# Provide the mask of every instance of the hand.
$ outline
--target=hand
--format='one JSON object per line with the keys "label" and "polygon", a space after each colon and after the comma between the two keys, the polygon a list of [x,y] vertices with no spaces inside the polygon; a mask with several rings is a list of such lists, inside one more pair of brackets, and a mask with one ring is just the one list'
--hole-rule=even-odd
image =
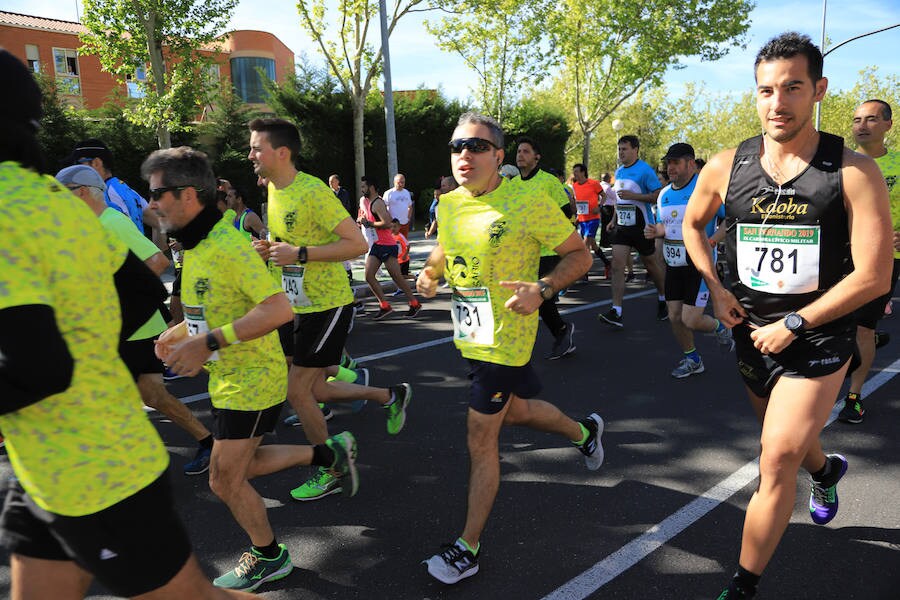
{"label": "hand", "polygon": [[436,295],[438,280],[435,276],[435,272],[434,268],[430,266],[425,266],[420,273],[416,281],[416,289],[419,294],[426,298],[432,298]]}
{"label": "hand", "polygon": [[157,357],[164,362],[167,362],[168,356],[175,344],[181,341],[188,336],[188,333],[186,321],[182,321],[170,327],[160,335],[154,343],[154,351]]}
{"label": "hand", "polygon": [[616,224],[616,220],[614,219],[607,224],[606,228],[607,232],[612,232],[615,228]]}
{"label": "hand", "polygon": [[428,239],[430,236],[430,231],[428,230],[426,230],[424,234],[425,239]]}
{"label": "hand", "polygon": [[256,250],[264,262],[266,262],[270,259],[269,250],[270,242],[267,240],[255,240],[251,242],[255,251]]}
{"label": "hand", "polygon": [[191,377],[195,376],[200,372],[212,353],[207,347],[205,335],[188,336],[188,338],[174,345],[167,357],[167,364],[170,370],[176,374]]}
{"label": "hand", "polygon": [[[168,242],[168,247],[173,251],[177,252],[181,252],[183,248],[182,244],[176,240],[170,239]],[[896,239],[896,232],[895,234],[895,241]]]}
{"label": "hand", "polygon": [[298,259],[298,248],[284,242],[270,242],[269,249],[269,257],[276,265],[281,266],[296,264]]}
{"label": "hand", "polygon": [[755,348],[765,355],[778,353],[782,351],[792,343],[796,337],[791,331],[786,328],[783,319],[774,323],[761,327],[750,324],[752,330],[750,336]]}
{"label": "hand", "polygon": [[536,311],[544,301],[540,293],[540,286],[535,282],[511,281],[500,281],[499,286],[509,289],[514,290],[514,295],[508,299],[504,305],[507,309],[518,314],[524,315],[528,315]]}
{"label": "hand", "polygon": [[628,190],[623,189],[618,191],[617,194],[618,198],[626,200],[634,200],[637,198],[638,194]]}
{"label": "hand", "polygon": [[895,251],[900,251],[900,232],[896,231],[893,234],[893,246]]}
{"label": "hand", "polygon": [[732,293],[723,287],[718,287],[711,292],[716,317],[725,327],[730,329],[742,323],[748,316],[747,312]]}
{"label": "hand", "polygon": [[654,225],[646,225],[644,231],[644,235],[646,239],[654,239],[657,237],[657,233],[656,229]]}

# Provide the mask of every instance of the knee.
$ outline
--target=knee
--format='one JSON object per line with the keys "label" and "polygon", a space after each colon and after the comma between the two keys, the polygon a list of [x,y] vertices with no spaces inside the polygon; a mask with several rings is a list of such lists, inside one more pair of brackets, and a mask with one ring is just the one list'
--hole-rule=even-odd
{"label": "knee", "polygon": [[669,320],[673,327],[677,327],[683,325],[690,326],[684,318],[680,310],[675,309],[670,306],[667,307]]}
{"label": "knee", "polygon": [[760,458],[760,472],[761,478],[776,481],[788,479],[793,483],[804,455],[801,451],[786,444],[768,444],[768,448],[764,443]]}
{"label": "knee", "polygon": [[[694,315],[688,314],[682,314],[678,316],[682,323],[687,327],[693,330],[697,330],[701,324],[702,316],[698,317]],[[670,316],[671,319],[671,313]]]}
{"label": "knee", "polygon": [[237,487],[237,483],[235,480],[234,473],[226,469],[222,469],[211,463],[209,473],[209,486],[211,491],[221,500],[226,501],[233,495]]}
{"label": "knee", "polygon": [[511,405],[504,417],[503,424],[516,426],[525,424],[530,421],[530,407],[527,401],[519,401]]}
{"label": "knee", "polygon": [[471,459],[487,458],[498,455],[498,437],[496,431],[485,427],[469,425],[467,437],[467,445]]}

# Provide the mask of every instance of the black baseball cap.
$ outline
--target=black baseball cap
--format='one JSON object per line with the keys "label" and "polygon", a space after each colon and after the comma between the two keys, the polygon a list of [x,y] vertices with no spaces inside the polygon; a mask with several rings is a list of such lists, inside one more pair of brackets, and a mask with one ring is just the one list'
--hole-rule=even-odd
{"label": "black baseball cap", "polygon": [[686,143],[676,143],[671,145],[662,160],[664,161],[672,159],[688,158],[695,159],[695,152],[693,147]]}
{"label": "black baseball cap", "polygon": [[108,147],[100,140],[95,138],[79,141],[75,146],[69,158],[69,165],[81,164],[89,159],[99,158],[103,161],[107,168],[111,168],[112,160],[112,154]]}

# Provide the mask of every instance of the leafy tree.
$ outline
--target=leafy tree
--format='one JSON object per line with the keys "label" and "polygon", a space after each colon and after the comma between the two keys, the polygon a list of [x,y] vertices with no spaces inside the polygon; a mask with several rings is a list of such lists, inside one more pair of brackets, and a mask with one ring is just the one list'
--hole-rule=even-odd
{"label": "leafy tree", "polygon": [[550,23],[552,47],[562,56],[564,88],[574,108],[576,124],[582,136],[582,162],[589,163],[590,138],[595,129],[644,86],[659,86],[668,68],[679,68],[681,57],[698,56],[703,60],[715,60],[726,54],[731,47],[741,45],[749,25],[749,13],[753,6],[752,0],[646,0],[642,2],[622,2],[618,0],[562,0]]}
{"label": "leafy tree", "polygon": [[476,92],[481,111],[494,117],[503,124],[507,117],[508,110],[518,97],[523,87],[539,85],[547,73],[548,47],[543,43],[546,20],[554,3],[549,0],[532,0],[524,11],[520,0],[456,0],[444,8],[453,15],[442,19],[438,22],[426,22],[426,29],[437,39],[439,47],[459,55],[471,69],[478,74],[479,82]]}
{"label": "leafy tree", "polygon": [[[380,75],[382,68],[382,49],[380,41],[380,30],[378,2],[371,0],[339,0],[333,14],[338,25],[336,38],[330,41],[326,19],[331,13],[324,0],[299,0],[297,4],[302,26],[313,39],[326,60],[330,72],[337,80],[350,102],[352,113],[352,130],[354,165],[357,183],[366,170],[364,127],[366,100],[372,89],[373,82]],[[392,32],[401,18],[410,13],[430,10],[437,0],[395,0],[388,16],[388,36]],[[373,45],[369,38],[370,33],[379,41]]]}
{"label": "leafy tree", "polygon": [[185,124],[199,114],[206,101],[206,91],[210,85],[205,66],[211,63],[209,52],[218,36],[224,31],[238,0],[85,0],[82,22],[88,31],[80,36],[86,51],[97,54],[102,66],[123,84],[140,68],[147,68],[146,81],[133,81],[144,95],[131,105],[127,115],[129,121],[151,127],[155,130],[160,148],[171,147],[170,132],[185,128]]}

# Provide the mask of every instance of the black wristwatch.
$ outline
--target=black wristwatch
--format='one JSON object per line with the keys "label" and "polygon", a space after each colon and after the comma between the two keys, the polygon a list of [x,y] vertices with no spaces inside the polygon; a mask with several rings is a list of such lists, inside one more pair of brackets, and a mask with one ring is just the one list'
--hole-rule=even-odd
{"label": "black wristwatch", "polygon": [[215,336],[212,332],[208,332],[206,336],[206,344],[207,348],[211,351],[216,351],[220,349],[220,345]]}
{"label": "black wristwatch", "polygon": [[797,313],[788,313],[784,319],[784,325],[790,332],[797,336],[801,334],[805,331],[806,323],[802,316]]}
{"label": "black wristwatch", "polygon": [[540,291],[540,295],[544,301],[552,299],[555,294],[554,290],[549,284],[542,280],[538,280],[537,283],[539,287]]}
{"label": "black wristwatch", "polygon": [[304,246],[300,246],[298,249],[298,258],[297,262],[300,264],[306,264],[308,259],[308,249]]}

